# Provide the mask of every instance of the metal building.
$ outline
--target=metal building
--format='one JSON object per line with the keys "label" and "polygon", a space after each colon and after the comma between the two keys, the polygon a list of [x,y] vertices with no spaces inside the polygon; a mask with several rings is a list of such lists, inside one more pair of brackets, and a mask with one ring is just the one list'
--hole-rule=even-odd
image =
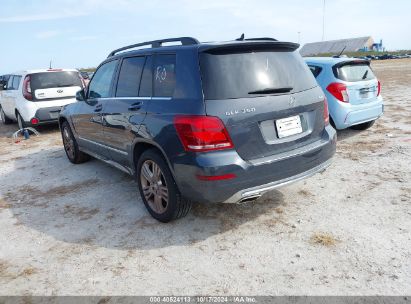
{"label": "metal building", "polygon": [[353,38],[326,41],[309,43],[305,44],[300,50],[300,54],[303,56],[311,56],[320,54],[329,53],[337,54],[341,52],[345,48],[344,52],[368,51],[373,49],[374,39],[370,36],[365,37]]}

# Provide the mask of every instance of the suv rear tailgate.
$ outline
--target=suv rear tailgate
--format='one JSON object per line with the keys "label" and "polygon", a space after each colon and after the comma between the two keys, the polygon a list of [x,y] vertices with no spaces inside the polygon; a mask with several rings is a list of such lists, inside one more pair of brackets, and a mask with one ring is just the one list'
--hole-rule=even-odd
{"label": "suv rear tailgate", "polygon": [[[308,67],[297,52],[292,48],[277,48],[272,45],[262,47],[261,45],[254,49],[247,43],[247,49],[239,48],[218,49],[205,52],[200,55],[200,63],[206,111],[207,115],[219,117],[224,123],[239,155],[245,160],[252,160],[270,156],[292,150],[311,143],[320,139],[324,130],[324,96]],[[284,128],[290,132],[284,133]]]}

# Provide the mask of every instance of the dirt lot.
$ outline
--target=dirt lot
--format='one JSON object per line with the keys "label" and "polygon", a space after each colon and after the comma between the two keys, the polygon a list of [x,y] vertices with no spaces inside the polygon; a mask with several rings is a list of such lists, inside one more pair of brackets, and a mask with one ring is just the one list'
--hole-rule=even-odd
{"label": "dirt lot", "polygon": [[386,107],[385,115],[370,130],[361,132],[349,130],[339,132],[338,150],[331,168],[309,179],[267,194],[256,202],[242,205],[199,205],[184,219],[168,224],[160,224],[148,216],[131,177],[96,160],[80,165],[73,165],[66,160],[57,128],[41,128],[42,136],[15,145],[9,137],[17,126],[0,126],[0,295],[148,295],[163,294],[194,295],[227,294],[278,295],[398,295],[411,294],[411,60],[403,59],[372,63],[382,83]]}

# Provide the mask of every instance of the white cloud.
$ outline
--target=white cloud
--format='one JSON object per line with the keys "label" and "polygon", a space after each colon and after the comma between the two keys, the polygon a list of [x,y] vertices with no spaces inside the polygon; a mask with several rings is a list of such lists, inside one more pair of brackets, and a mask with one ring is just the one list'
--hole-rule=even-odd
{"label": "white cloud", "polygon": [[99,37],[98,36],[94,36],[88,35],[90,36],[79,36],[71,37],[70,40],[75,41],[86,41],[95,40]]}
{"label": "white cloud", "polygon": [[60,35],[58,34],[62,34],[59,31],[55,30],[48,30],[50,31],[45,31],[36,33],[35,36],[36,38],[41,39],[48,39]]}
{"label": "white cloud", "polygon": [[63,19],[84,16],[88,15],[87,13],[78,11],[74,12],[68,11],[67,12],[59,13],[55,13],[51,12],[47,14],[43,14],[23,15],[19,15],[8,17],[0,17],[0,23],[15,23],[24,22],[39,21],[50,20]]}

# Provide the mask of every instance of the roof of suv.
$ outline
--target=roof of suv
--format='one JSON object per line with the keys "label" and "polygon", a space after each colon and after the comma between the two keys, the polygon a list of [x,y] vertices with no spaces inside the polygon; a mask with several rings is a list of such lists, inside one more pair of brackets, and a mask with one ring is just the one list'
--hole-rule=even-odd
{"label": "roof of suv", "polygon": [[[131,45],[120,48],[113,51],[109,54],[108,58],[116,56],[120,56],[125,54],[129,55],[131,53],[144,53],[152,51],[165,51],[176,50],[184,48],[191,48],[201,52],[213,49],[220,49],[236,47],[244,47],[244,48],[257,46],[264,47],[272,47],[295,50],[299,47],[299,44],[288,42],[281,42],[271,38],[250,38],[246,39],[242,36],[241,38],[233,41],[213,42],[200,42],[196,39],[191,37],[186,37],[172,38],[150,41]],[[167,43],[173,43],[178,41],[182,45],[163,45]]]}
{"label": "roof of suv", "polygon": [[78,72],[78,70],[76,69],[32,69],[30,70],[21,70],[13,73],[10,75],[19,75],[32,74],[38,73],[57,72]]}

